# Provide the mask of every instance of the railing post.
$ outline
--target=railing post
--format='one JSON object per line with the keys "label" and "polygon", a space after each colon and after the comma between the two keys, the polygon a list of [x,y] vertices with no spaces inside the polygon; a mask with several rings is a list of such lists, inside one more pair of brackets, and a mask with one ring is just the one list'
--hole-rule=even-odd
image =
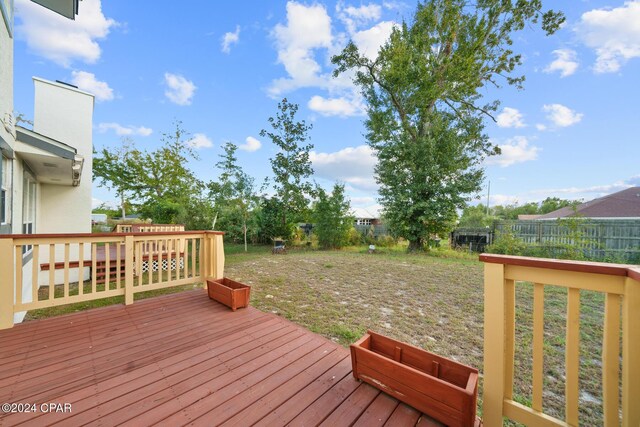
{"label": "railing post", "polygon": [[14,260],[13,243],[13,239],[9,238],[1,238],[0,241],[0,329],[5,329],[13,327],[14,313],[14,279],[15,275],[14,268],[15,264]]}
{"label": "railing post", "polygon": [[636,426],[640,425],[640,407],[638,404],[638,396],[640,396],[640,282],[629,277],[625,281],[625,292],[623,298],[622,331],[623,335],[623,340],[622,361],[623,365],[622,374],[622,422],[624,427]]}
{"label": "railing post", "polygon": [[223,235],[219,234],[215,234],[213,237],[212,245],[213,243],[213,249],[212,254],[214,266],[213,273],[215,278],[218,279],[224,277],[224,266],[225,260],[223,239]]}
{"label": "railing post", "polygon": [[[134,300],[134,237],[130,234],[125,237],[125,305],[133,304]],[[138,272],[139,275],[143,272]],[[138,256],[142,256],[139,253]]]}
{"label": "railing post", "polygon": [[506,348],[505,341],[505,282],[504,265],[495,263],[484,263],[484,364],[483,409],[483,424],[488,427],[495,427],[502,426],[503,410],[503,401],[505,393],[505,352]]}

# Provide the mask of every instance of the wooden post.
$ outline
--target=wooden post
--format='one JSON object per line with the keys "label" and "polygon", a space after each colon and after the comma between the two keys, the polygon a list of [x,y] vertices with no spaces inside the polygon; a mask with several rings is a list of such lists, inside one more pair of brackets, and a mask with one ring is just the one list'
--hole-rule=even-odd
{"label": "wooden post", "polygon": [[14,265],[13,242],[13,238],[0,238],[0,272],[2,272],[0,275],[0,329],[7,329],[13,327],[14,311]]}
{"label": "wooden post", "polygon": [[503,402],[505,391],[505,364],[506,360],[505,353],[505,288],[504,265],[492,263],[485,263],[484,268],[484,365],[483,424],[488,427],[497,427],[502,426],[503,410]]}
{"label": "wooden post", "polygon": [[214,266],[213,270],[213,274],[216,279],[224,278],[224,267],[225,259],[223,241],[223,235],[219,234],[213,235],[213,249],[212,254]]}
{"label": "wooden post", "polygon": [[[126,235],[125,238],[125,305],[133,304],[134,300],[134,239],[132,235]],[[142,254],[138,254],[139,258]],[[141,275],[141,271],[137,273]],[[120,257],[120,254],[117,255]]]}
{"label": "wooden post", "polygon": [[[206,286],[206,281],[210,276],[209,265],[210,251],[210,247],[209,234],[205,232],[202,237],[200,245],[199,261],[200,267],[200,275]],[[195,245],[193,249],[195,251]]]}
{"label": "wooden post", "polygon": [[626,278],[625,283],[625,292],[623,298],[623,305],[622,324],[623,340],[622,361],[623,365],[622,374],[622,426],[627,427],[636,426],[640,425],[640,405],[638,405],[638,396],[640,396],[640,288],[640,282],[631,278]]}

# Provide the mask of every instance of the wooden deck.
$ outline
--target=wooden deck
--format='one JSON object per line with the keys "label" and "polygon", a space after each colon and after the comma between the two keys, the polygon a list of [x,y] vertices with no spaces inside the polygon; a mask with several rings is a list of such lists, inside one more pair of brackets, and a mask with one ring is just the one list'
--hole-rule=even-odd
{"label": "wooden deck", "polygon": [[[133,426],[156,425],[238,425],[276,425],[440,426],[436,422],[372,387],[352,378],[349,350],[276,316],[251,307],[234,312],[208,298],[205,291],[197,290],[141,301],[129,306],[114,306],[17,325],[12,329],[0,330],[0,403],[35,404],[36,412],[26,413],[0,414],[0,426],[27,425],[128,425]],[[71,412],[43,413],[42,403],[71,404]]]}

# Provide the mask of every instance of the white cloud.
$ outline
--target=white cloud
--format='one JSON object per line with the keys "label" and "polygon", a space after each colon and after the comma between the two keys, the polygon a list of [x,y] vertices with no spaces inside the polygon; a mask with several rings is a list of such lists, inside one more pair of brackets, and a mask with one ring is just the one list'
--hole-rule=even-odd
{"label": "white cloud", "polygon": [[523,119],[523,115],[516,108],[505,107],[501,113],[497,116],[496,120],[499,127],[506,128],[520,128],[525,126]]}
{"label": "white cloud", "polygon": [[237,44],[239,41],[240,30],[240,26],[236,26],[235,32],[226,32],[222,38],[222,52],[229,54],[231,50],[231,45]]}
{"label": "white cloud", "polygon": [[330,153],[320,153],[313,151],[310,152],[310,158],[316,175],[320,177],[333,181],[341,181],[352,185],[352,187],[364,190],[376,190],[378,187],[375,181],[374,173],[374,169],[377,159],[372,149],[365,145],[354,147],[348,147],[336,152]]}
{"label": "white cloud", "polygon": [[260,149],[262,146],[261,142],[255,138],[251,136],[250,136],[246,138],[245,143],[238,146],[239,149],[245,151],[250,152],[254,152]]}
{"label": "white cloud", "polygon": [[196,149],[209,148],[213,146],[213,142],[205,134],[199,133],[194,133],[193,138],[186,142],[188,145]]}
{"label": "white cloud", "polygon": [[376,199],[374,197],[370,196],[357,196],[355,197],[350,197],[351,205],[354,206],[363,207],[368,206],[374,203],[375,203]]}
{"label": "white cloud", "polygon": [[610,184],[582,187],[570,187],[550,189],[545,189],[535,190],[534,193],[546,195],[550,194],[559,195],[573,195],[592,194],[592,197],[599,197],[640,185],[640,175],[636,175],[624,180],[620,180]]}
{"label": "white cloud", "polygon": [[180,75],[169,73],[165,73],[164,77],[167,88],[165,91],[165,95],[169,100],[178,105],[190,105],[196,89],[197,89],[193,82]]}
{"label": "white cloud", "polygon": [[112,88],[105,82],[97,80],[93,73],[82,71],[72,71],[72,84],[85,91],[94,94],[97,101],[108,101],[113,100],[114,96]]}
{"label": "white cloud", "polygon": [[152,134],[152,129],[142,126],[137,127],[135,126],[123,126],[117,123],[113,122],[103,122],[98,125],[99,132],[104,133],[112,129],[118,136],[130,136],[135,135],[144,136],[148,136]]}
{"label": "white cloud", "polygon": [[547,126],[543,124],[539,123],[537,124],[536,125],[536,129],[540,131],[545,131],[547,128]]}
{"label": "white cloud", "polygon": [[552,73],[558,71],[561,77],[566,77],[574,74],[580,64],[577,61],[577,54],[574,50],[568,49],[559,49],[552,52],[557,58],[549,64],[544,70],[547,73]]}
{"label": "white cloud", "polygon": [[360,26],[372,21],[376,21],[380,19],[382,11],[381,6],[374,4],[362,5],[359,7],[350,6],[344,7],[340,1],[336,7],[339,19],[344,22],[349,32],[352,33]]}
{"label": "white cloud", "polygon": [[510,139],[504,144],[498,144],[501,151],[501,154],[497,156],[491,156],[486,161],[487,164],[496,164],[502,167],[506,167],[515,164],[530,161],[537,159],[540,148],[534,146],[530,146],[527,138],[523,136],[517,136]]}
{"label": "white cloud", "polygon": [[[495,206],[499,205],[502,206],[518,204],[520,201],[518,196],[499,194],[491,194],[489,198],[490,200],[490,206]],[[481,203],[485,203],[486,207],[486,198],[481,199]],[[528,201],[523,202],[527,203]]]}
{"label": "white cloud", "polygon": [[578,113],[563,105],[559,104],[550,104],[542,106],[542,110],[547,113],[547,117],[555,126],[560,127],[567,127],[579,123],[582,119],[583,115],[582,113]]}
{"label": "white cloud", "polygon": [[583,14],[576,28],[577,33],[585,45],[595,50],[597,57],[593,70],[597,73],[604,73],[615,72],[630,59],[640,57],[640,6],[640,0],[625,1],[623,6],[610,9],[595,9]]}
{"label": "white cloud", "polygon": [[111,28],[119,24],[112,19],[106,18],[102,12],[100,0],[84,0],[80,6],[80,11],[75,20],[71,20],[50,11],[28,0],[16,0],[16,15],[20,21],[16,26],[16,32],[18,37],[25,40],[30,50],[64,67],[69,67],[73,61],[77,60],[87,63],[94,63],[101,57],[101,48],[97,41],[107,37]]}
{"label": "white cloud", "polygon": [[364,114],[364,106],[360,98],[349,99],[345,97],[333,98],[326,98],[317,95],[312,97],[308,103],[308,108],[324,116],[335,116],[346,117]]}
{"label": "white cloud", "polygon": [[393,29],[397,24],[392,21],[384,21],[377,24],[372,28],[355,33],[352,37],[353,41],[356,45],[361,53],[373,61],[376,58],[380,49],[390,37]]}
{"label": "white cloud", "polygon": [[271,33],[275,39],[278,52],[278,62],[284,66],[290,78],[283,78],[275,80],[269,89],[271,96],[279,96],[283,93],[303,87],[316,86],[326,86],[328,77],[320,77],[321,65],[316,61],[314,50],[321,48],[329,49],[332,45],[331,20],[324,6],[319,4],[308,6],[293,1],[287,2],[287,25],[277,24]]}

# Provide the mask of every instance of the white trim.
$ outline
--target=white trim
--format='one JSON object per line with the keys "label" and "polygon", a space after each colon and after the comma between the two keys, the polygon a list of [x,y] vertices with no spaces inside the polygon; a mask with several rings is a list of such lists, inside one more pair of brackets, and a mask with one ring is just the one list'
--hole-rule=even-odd
{"label": "white trim", "polygon": [[[13,20],[15,11],[14,4],[14,0],[0,0],[0,7],[4,22],[7,29],[8,34],[10,38],[13,38]],[[7,10],[6,4],[7,2],[10,10]],[[11,16],[8,14],[11,13]]]}
{"label": "white trim", "polygon": [[35,81],[38,81],[44,83],[61,88],[75,92],[81,93],[90,96],[95,99],[95,95],[91,93],[69,85],[51,81],[38,77],[34,76],[31,78]]}

